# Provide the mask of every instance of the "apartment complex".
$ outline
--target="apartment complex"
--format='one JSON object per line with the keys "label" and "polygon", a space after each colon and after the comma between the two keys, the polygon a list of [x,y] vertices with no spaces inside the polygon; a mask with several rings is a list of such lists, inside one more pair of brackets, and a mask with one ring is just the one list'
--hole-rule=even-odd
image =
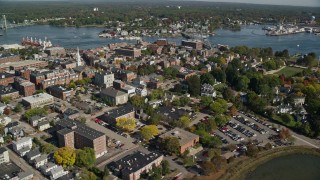
{"label": "apartment complex", "polygon": [[24,97],[22,100],[22,104],[23,104],[28,107],[33,108],[38,107],[42,107],[46,105],[49,105],[54,103],[54,97],[49,94],[45,93],[39,93],[41,94],[31,95],[33,96]]}
{"label": "apartment complex", "polygon": [[94,149],[95,150],[95,154],[97,158],[102,156],[107,153],[106,144],[106,137],[104,133],[95,130],[78,121],[74,121],[69,119],[64,119],[59,121],[58,121],[56,125],[57,134],[59,142],[60,147],[64,147],[67,146],[73,148],[79,149],[85,147],[89,147]]}
{"label": "apartment complex", "polygon": [[51,70],[39,71],[35,71],[30,74],[30,78],[31,82],[35,84],[37,88],[41,89],[45,89],[51,86],[56,85],[67,85],[72,81],[76,81],[82,79],[82,76],[75,72],[71,70],[70,71],[65,69],[61,70]]}

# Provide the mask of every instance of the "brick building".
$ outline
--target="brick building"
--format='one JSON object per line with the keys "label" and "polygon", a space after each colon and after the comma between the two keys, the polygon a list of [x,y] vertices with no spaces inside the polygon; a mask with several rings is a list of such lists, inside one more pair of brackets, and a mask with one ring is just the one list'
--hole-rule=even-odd
{"label": "brick building", "polygon": [[98,117],[97,118],[103,121],[104,121],[109,124],[115,126],[117,119],[122,118],[134,119],[135,117],[135,110],[132,105],[128,104],[127,105],[120,107],[116,109],[111,110],[102,115]]}
{"label": "brick building", "polygon": [[1,73],[0,74],[0,85],[8,86],[8,85],[13,83],[14,81],[14,75],[4,72],[3,72]]}
{"label": "brick building", "polygon": [[120,55],[129,57],[136,58],[141,56],[141,49],[126,47],[128,48],[121,48],[115,49],[115,53],[116,55]]}
{"label": "brick building", "polygon": [[40,89],[45,89],[51,86],[56,85],[67,85],[72,81],[82,80],[82,76],[80,74],[76,73],[72,70],[71,71],[64,69],[62,70],[54,70],[36,71],[32,72],[30,76],[31,82],[35,83],[36,87]]}
{"label": "brick building", "polygon": [[93,148],[95,152],[96,158],[100,157],[107,153],[106,144],[106,137],[104,133],[95,130],[78,121],[74,121],[69,119],[64,119],[57,122],[56,125],[57,134],[59,142],[60,147],[64,147],[67,146],[73,148],[79,149],[81,148],[88,147]]}
{"label": "brick building", "polygon": [[48,93],[55,97],[59,98],[60,99],[65,100],[69,98],[70,98],[75,95],[75,91],[73,90],[69,90],[59,85],[55,85],[48,87]]}
{"label": "brick building", "polygon": [[159,136],[159,138],[164,139],[167,137],[175,137],[179,139],[180,148],[179,151],[182,154],[187,150],[195,145],[199,142],[199,136],[195,134],[189,132],[179,128],[175,128]]}
{"label": "brick building", "polygon": [[16,77],[14,81],[14,86],[19,92],[19,94],[24,96],[25,97],[33,95],[35,92],[35,84],[34,84],[27,80],[20,77]]}
{"label": "brick building", "polygon": [[0,85],[0,99],[1,99],[5,97],[11,97],[11,99],[15,99],[19,97],[19,92],[11,87],[12,86],[6,86]]}
{"label": "brick building", "polygon": [[200,50],[203,49],[203,42],[198,40],[182,40],[182,46],[192,47],[192,48],[196,50]]}
{"label": "brick building", "polygon": [[64,48],[62,47],[50,47],[52,48],[48,48],[45,50],[45,54],[46,53],[50,56],[63,56],[63,58],[66,54],[66,52]]}

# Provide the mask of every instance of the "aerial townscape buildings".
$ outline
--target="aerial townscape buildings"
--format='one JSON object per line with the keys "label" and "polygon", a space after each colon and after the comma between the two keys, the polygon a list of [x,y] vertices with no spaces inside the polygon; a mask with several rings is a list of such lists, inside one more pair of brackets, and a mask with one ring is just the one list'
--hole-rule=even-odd
{"label": "aerial townscape buildings", "polygon": [[[310,20],[303,15],[302,22],[296,22],[298,15],[287,19],[292,25],[282,25],[285,21],[275,27],[262,27],[262,24],[278,22],[277,15],[273,18],[260,17],[256,20],[238,18],[247,14],[245,8],[232,8],[238,19],[209,14],[207,6],[200,11],[190,11],[198,2],[186,7],[180,6],[178,1],[162,8],[164,3],[156,9],[149,4],[129,7],[139,9],[139,13],[132,13],[132,18],[123,10],[121,17],[111,15],[122,10],[104,11],[103,4],[73,11],[73,17],[44,16],[40,18],[7,24],[6,15],[1,16],[0,28],[9,31],[14,26],[40,24],[63,26],[73,26],[74,35],[68,43],[59,39],[43,40],[32,37],[23,38],[21,44],[0,44],[0,179],[39,179],[43,180],[110,179],[136,180],[141,179],[203,179],[209,179],[215,176],[230,180],[235,168],[241,173],[245,167],[235,167],[233,162],[252,163],[262,155],[283,152],[301,150],[305,152],[320,153],[312,148],[318,147],[320,123],[320,77],[319,64],[315,53],[293,54],[286,49],[274,51],[271,47],[251,47],[243,45],[232,47],[222,44],[212,44],[215,28],[228,29],[233,33],[244,25],[254,25],[269,36],[279,36],[306,32],[319,33],[315,17]],[[99,41],[88,41],[84,46],[83,41],[92,36],[78,29],[92,21],[94,25],[103,24],[104,30],[95,34]],[[149,15],[145,17],[135,17],[143,15],[146,11]],[[0,35],[7,37],[10,33],[1,34],[0,30]],[[221,11],[217,6],[215,11]],[[24,15],[24,20],[30,16]],[[15,18],[10,17],[8,22]]]}

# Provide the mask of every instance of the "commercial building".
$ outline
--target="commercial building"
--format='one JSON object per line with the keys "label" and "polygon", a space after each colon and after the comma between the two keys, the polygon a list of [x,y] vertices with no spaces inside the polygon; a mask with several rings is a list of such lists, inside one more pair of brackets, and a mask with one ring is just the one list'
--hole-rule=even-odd
{"label": "commercial building", "polygon": [[199,136],[184,130],[179,128],[175,128],[159,136],[162,139],[164,139],[168,137],[175,137],[179,139],[180,148],[179,151],[182,154],[187,150],[195,145],[199,142]]}
{"label": "commercial building", "polygon": [[107,101],[111,104],[115,105],[126,104],[128,101],[128,94],[121,91],[115,89],[111,87],[101,90],[100,95],[101,98]]}
{"label": "commercial building", "polygon": [[24,96],[25,97],[33,95],[35,92],[35,84],[34,84],[27,80],[20,77],[16,77],[14,81],[14,86],[19,92],[19,94]]}
{"label": "commercial building", "polygon": [[15,99],[19,97],[19,92],[16,90],[12,88],[13,87],[9,85],[7,86],[0,85],[0,99],[4,98],[5,97],[10,97],[11,99]]}
{"label": "commercial building", "polygon": [[6,163],[10,162],[8,150],[4,147],[0,147],[0,164]]}
{"label": "commercial building", "polygon": [[141,49],[126,47],[128,48],[121,48],[115,49],[115,54],[118,55],[127,56],[132,58],[136,58],[141,56]]}
{"label": "commercial building", "polygon": [[73,96],[75,95],[75,91],[73,90],[69,90],[59,85],[54,85],[49,87],[48,88],[48,93],[55,97],[56,97],[63,100],[69,99]]}
{"label": "commercial building", "polygon": [[23,104],[28,107],[33,108],[38,107],[42,107],[46,105],[49,105],[54,103],[54,97],[49,94],[45,93],[41,93],[32,96],[24,97],[22,100],[22,104]]}
{"label": "commercial building", "polygon": [[114,75],[113,73],[107,72],[97,72],[95,73],[94,84],[99,86],[105,88],[111,87],[113,84],[114,79],[115,81]]}
{"label": "commercial building", "polygon": [[17,153],[22,157],[28,152],[31,150],[32,146],[32,138],[30,137],[24,137],[19,140],[14,142],[13,143],[13,150]]}
{"label": "commercial building", "polygon": [[117,161],[114,161],[109,164],[108,163],[108,167],[113,173],[113,174],[119,177],[124,180],[136,180],[140,179],[141,174],[146,173],[147,173],[152,170],[153,167],[156,167],[160,165],[163,159],[163,155],[161,155],[157,153],[152,152],[154,153],[145,154],[141,152],[136,152],[136,153],[129,155],[128,155],[121,159]]}
{"label": "commercial building", "polygon": [[182,40],[182,46],[183,46],[191,47],[196,50],[200,50],[203,49],[203,45],[204,45],[202,41],[196,40]]}
{"label": "commercial building", "polygon": [[106,144],[106,137],[104,133],[95,130],[78,121],[76,121],[68,119],[64,119],[57,122],[56,125],[57,134],[59,142],[60,147],[64,147],[67,146],[73,148],[79,149],[85,147],[90,147],[94,149],[97,158],[102,156],[107,153]]}

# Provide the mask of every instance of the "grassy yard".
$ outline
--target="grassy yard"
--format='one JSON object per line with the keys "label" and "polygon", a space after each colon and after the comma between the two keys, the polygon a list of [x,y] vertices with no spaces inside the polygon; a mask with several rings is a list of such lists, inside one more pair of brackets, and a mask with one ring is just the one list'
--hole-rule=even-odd
{"label": "grassy yard", "polygon": [[290,128],[294,128],[296,125],[296,121],[292,121],[288,123],[284,122],[282,118],[281,117],[277,115],[273,115],[272,118],[274,121],[278,122],[283,125],[284,125]]}
{"label": "grassy yard", "polygon": [[275,74],[281,75],[282,74],[286,75],[284,76],[286,77],[291,77],[303,71],[303,70],[302,68],[292,67],[287,66],[287,67],[284,68]]}

